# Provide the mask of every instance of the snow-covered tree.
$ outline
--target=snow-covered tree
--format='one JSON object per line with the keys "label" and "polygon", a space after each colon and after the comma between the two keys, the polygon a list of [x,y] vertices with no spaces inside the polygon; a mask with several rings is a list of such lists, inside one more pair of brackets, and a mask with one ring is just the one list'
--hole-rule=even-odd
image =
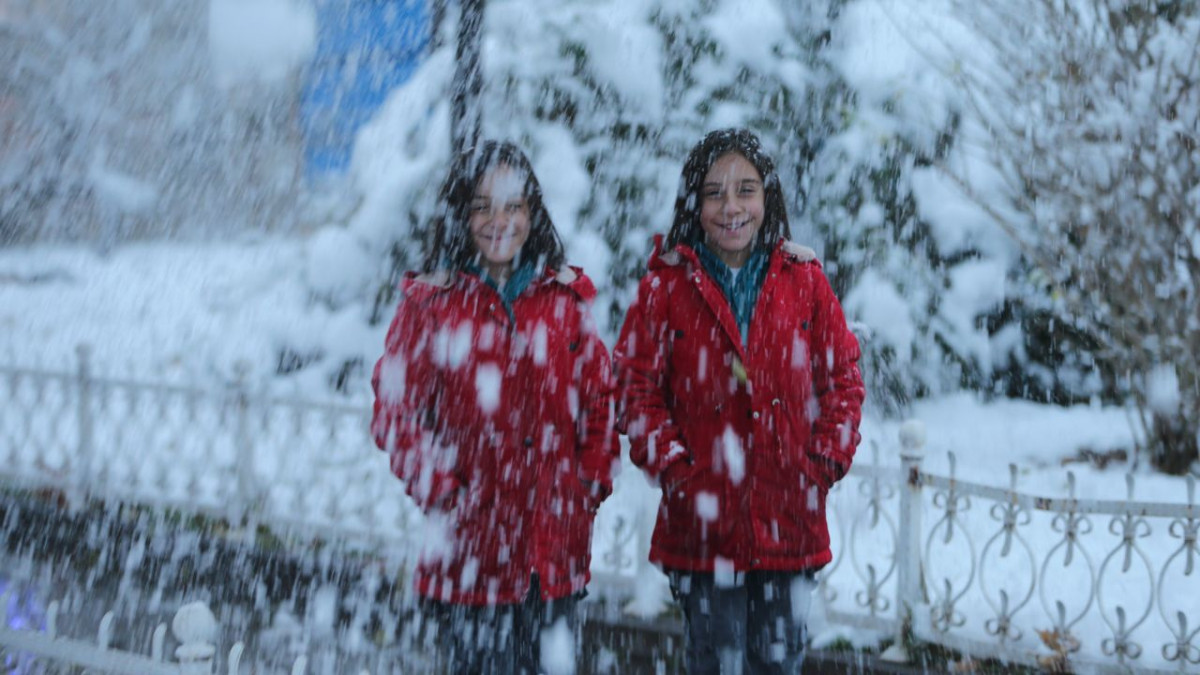
{"label": "snow-covered tree", "polygon": [[850,317],[863,323],[864,369],[872,405],[886,413],[903,413],[912,399],[962,388],[989,390],[995,370],[1006,363],[1005,348],[986,319],[1008,301],[1013,290],[1003,283],[1015,250],[980,208],[963,208],[964,199],[952,196],[934,166],[966,152],[959,142],[962,104],[915,48],[911,36],[892,14],[916,10],[930,21],[939,18],[936,8],[899,2],[849,2],[840,4],[828,45],[821,50],[836,74],[827,79],[829,104],[820,117],[829,130],[812,164],[807,215],[826,246],[825,262]]}
{"label": "snow-covered tree", "polygon": [[1171,473],[1183,472],[1196,460],[1200,431],[1200,288],[1200,34],[1200,9],[1195,1],[1099,0],[1066,3],[1049,0],[1023,0],[1003,3],[957,2],[958,10],[986,46],[987,62],[965,57],[953,66],[953,76],[971,96],[973,115],[980,121],[978,138],[1005,179],[1000,189],[981,190],[974,174],[943,163],[944,173],[989,211],[1021,247],[1024,265],[1014,279],[1028,295],[1007,309],[1039,341],[1017,346],[1032,364],[1023,375],[1074,394],[1099,388],[1109,395],[1128,396],[1137,404],[1153,464]]}
{"label": "snow-covered tree", "polygon": [[[789,204],[794,236],[824,249],[828,271],[842,290],[850,290],[869,267],[896,256],[892,233],[904,230],[912,241],[900,248],[919,258],[923,247],[906,178],[917,154],[948,144],[941,135],[909,141],[909,129],[894,129],[880,140],[874,130],[857,113],[857,96],[829,57],[845,1],[785,3],[754,1],[564,3],[488,1],[483,30],[483,134],[513,139],[530,151],[554,216],[567,241],[569,258],[585,267],[601,284],[601,321],[610,336],[616,332],[645,263],[652,232],[666,232],[684,155],[707,130],[742,125],[756,131],[775,155]],[[364,199],[349,228],[368,250],[389,250],[392,272],[384,275],[373,316],[376,321],[389,312],[396,270],[415,266],[436,187],[448,161],[447,119],[455,21],[444,21],[441,44],[411,83],[401,89],[360,140],[356,174]],[[908,336],[903,359],[895,359],[881,341],[868,361],[879,374],[876,400],[894,408],[920,393],[959,383],[959,375],[943,376],[945,352],[955,350],[954,340],[938,347],[928,318],[929,304],[906,301],[903,310],[923,327]],[[911,272],[916,266],[907,254],[893,265],[896,283],[912,297],[934,298],[930,285],[944,284],[945,271],[935,268],[916,280]],[[909,377],[913,353],[924,359],[920,377]]]}
{"label": "snow-covered tree", "polygon": [[[827,75],[814,56],[817,39],[828,32],[829,14],[816,15],[823,24],[804,24],[813,37],[799,41],[778,5],[773,3],[641,1],[617,3],[487,2],[484,26],[483,134],[515,140],[529,150],[571,258],[599,279],[606,305],[600,321],[614,335],[649,252],[651,233],[666,231],[684,155],[709,129],[735,125],[753,128],[777,156],[794,216],[801,211],[802,180],[818,136],[827,133],[815,91]],[[378,246],[379,240],[406,242],[391,256],[397,266],[414,266],[419,242],[448,150],[439,135],[445,128],[453,37],[449,37],[410,84],[402,88],[361,142],[358,175],[366,199],[351,227],[369,245]],[[381,226],[381,213],[406,213]],[[434,172],[410,172],[413,162]]]}
{"label": "snow-covered tree", "polygon": [[[875,2],[831,0],[805,3],[738,0],[565,3],[542,0],[488,0],[483,28],[483,131],[486,136],[511,139],[528,149],[573,262],[583,265],[601,286],[600,322],[608,336],[615,334],[645,261],[651,233],[666,231],[683,157],[692,144],[713,127],[749,126],[773,149],[788,198],[794,236],[817,247],[852,319],[861,322],[871,403],[887,413],[902,412],[913,398],[965,387],[1005,391],[997,375],[1041,366],[1020,354],[1026,327],[1005,313],[1023,288],[1007,282],[1020,250],[983,209],[969,205],[939,167],[949,162],[970,162],[969,149],[958,142],[964,102],[950,96],[945,80],[911,55],[912,48]],[[416,267],[435,192],[449,162],[449,125],[456,21],[449,15],[434,53],[359,138],[354,171],[362,199],[346,230],[335,218],[321,235],[311,267],[326,270],[347,246],[354,260],[378,258],[380,265],[341,265],[342,272],[313,274],[315,294],[342,303],[366,295],[377,299],[362,314],[377,323],[390,314],[397,270]]]}

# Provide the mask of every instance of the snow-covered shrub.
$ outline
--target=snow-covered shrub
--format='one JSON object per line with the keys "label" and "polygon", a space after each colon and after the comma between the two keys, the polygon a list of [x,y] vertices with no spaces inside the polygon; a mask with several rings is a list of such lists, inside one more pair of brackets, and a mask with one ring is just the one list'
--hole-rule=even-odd
{"label": "snow-covered shrub", "polygon": [[[836,73],[826,79],[826,103],[820,118],[828,127],[811,167],[807,216],[826,245],[825,265],[850,317],[866,325],[863,366],[872,404],[887,414],[903,413],[914,398],[963,388],[989,390],[995,369],[1008,361],[1007,346],[1013,337],[999,333],[986,319],[1011,300],[1015,291],[1005,280],[1016,258],[1014,245],[996,228],[988,214],[955,192],[934,166],[947,161],[970,161],[969,149],[960,143],[962,103],[922,50],[925,45],[896,15],[906,16],[941,27],[952,24],[934,4],[893,2],[849,2],[840,8],[824,55]],[[957,41],[934,45],[939,55],[952,54],[970,41],[960,33]]]}
{"label": "snow-covered shrub", "polygon": [[[965,191],[986,207],[1021,246],[1024,265],[1014,280],[1028,296],[1009,310],[1026,326],[1038,325],[1045,340],[1069,339],[1078,375],[1094,361],[1093,376],[1070,384],[1051,362],[1042,376],[1057,386],[1101,387],[1109,396],[1128,396],[1138,405],[1154,464],[1170,473],[1184,472],[1197,457],[1197,431],[1200,426],[1200,290],[1200,113],[1200,10],[1195,2],[1100,0],[1066,3],[1035,0],[1002,3],[958,2],[957,9],[975,28],[992,62],[1006,64],[1002,71],[968,58],[955,65],[955,79],[971,94],[981,142],[1005,177],[1003,189],[980,191],[969,173],[946,165]],[[1037,345],[1024,346],[1031,360]],[[1031,368],[1024,376],[1039,377]]]}

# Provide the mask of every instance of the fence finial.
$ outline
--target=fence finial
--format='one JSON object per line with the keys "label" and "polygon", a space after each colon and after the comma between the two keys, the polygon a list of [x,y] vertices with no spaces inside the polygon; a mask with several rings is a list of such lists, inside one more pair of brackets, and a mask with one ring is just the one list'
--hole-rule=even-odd
{"label": "fence finial", "polygon": [[922,452],[926,441],[926,432],[924,423],[920,420],[916,419],[908,419],[901,426],[899,432],[900,441],[906,453],[911,454],[918,454]]}
{"label": "fence finial", "polygon": [[155,629],[152,635],[151,650],[151,660],[161,662],[164,658],[164,647],[167,628],[165,624],[159,624]]}
{"label": "fence finial", "polygon": [[181,644],[174,652],[183,667],[183,672],[207,675],[211,673],[211,663],[216,651],[214,642],[217,634],[217,622],[212,612],[205,603],[196,601],[182,606],[176,613],[172,622],[172,631]]}
{"label": "fence finial", "polygon": [[57,638],[57,621],[60,605],[58,599],[50,602],[47,612],[45,634],[51,639]]}
{"label": "fence finial", "polygon": [[104,614],[99,625],[97,643],[100,650],[105,651],[109,649],[111,643],[112,631],[112,624],[114,620],[114,613],[110,611]]}
{"label": "fence finial", "polygon": [[228,656],[228,671],[229,675],[237,675],[240,671],[240,663],[245,647],[244,642],[238,641],[231,649]]}

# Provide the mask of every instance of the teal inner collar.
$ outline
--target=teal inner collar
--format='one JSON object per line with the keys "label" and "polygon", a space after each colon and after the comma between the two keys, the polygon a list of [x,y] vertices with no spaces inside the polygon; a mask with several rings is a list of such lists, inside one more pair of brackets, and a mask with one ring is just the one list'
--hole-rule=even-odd
{"label": "teal inner collar", "polygon": [[535,269],[532,263],[520,263],[502,286],[481,267],[472,263],[468,264],[465,271],[475,276],[498,293],[510,318],[514,318],[512,306],[515,301],[528,287],[533,281],[535,274]]}
{"label": "teal inner collar", "polygon": [[715,281],[725,297],[735,317],[743,343],[747,342],[750,323],[758,296],[764,281],[769,259],[769,252],[767,248],[760,246],[755,247],[746,262],[738,271],[736,275],[715,253],[702,243],[696,243],[695,249],[700,262],[710,277]]}

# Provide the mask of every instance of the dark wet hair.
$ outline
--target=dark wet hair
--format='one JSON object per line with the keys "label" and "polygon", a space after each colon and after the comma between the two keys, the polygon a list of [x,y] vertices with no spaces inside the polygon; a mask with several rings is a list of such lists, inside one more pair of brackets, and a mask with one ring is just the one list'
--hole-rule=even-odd
{"label": "dark wet hair", "polygon": [[455,160],[439,195],[438,211],[431,224],[430,241],[421,271],[430,272],[446,267],[461,270],[478,260],[478,253],[469,233],[469,208],[478,185],[487,172],[502,164],[508,166],[525,176],[523,192],[529,211],[530,233],[519,254],[520,260],[534,260],[536,269],[546,266],[558,269],[565,261],[563,244],[544,204],[542,191],[528,158],[517,146],[509,142],[487,141]]}
{"label": "dark wet hair", "polygon": [[693,148],[684,164],[674,211],[674,219],[665,241],[665,250],[669,251],[681,243],[694,246],[703,241],[703,232],[700,225],[701,193],[705,178],[714,163],[724,155],[735,152],[742,155],[757,169],[763,180],[764,194],[764,216],[762,225],[753,246],[772,245],[780,239],[790,237],[790,227],[779,177],[772,160],[763,149],[757,136],[747,129],[724,129],[710,132]]}

